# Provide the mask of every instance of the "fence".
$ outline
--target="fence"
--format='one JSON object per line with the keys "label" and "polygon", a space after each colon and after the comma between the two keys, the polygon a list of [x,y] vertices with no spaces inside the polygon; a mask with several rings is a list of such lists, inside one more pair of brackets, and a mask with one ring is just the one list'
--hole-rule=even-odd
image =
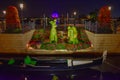
{"label": "fence", "polygon": [[92,32],[97,33],[99,33],[104,34],[102,33],[107,34],[116,33],[117,27],[119,25],[115,25],[119,22],[115,21],[111,21],[111,22],[101,26],[96,20],[96,22],[86,21],[85,21],[84,25],[85,23],[85,29]]}
{"label": "fence", "polygon": [[93,32],[97,33],[98,31],[97,30],[99,29],[97,29],[99,25],[98,24],[96,20],[96,22],[86,21],[85,22],[85,29],[90,31]]}
{"label": "fence", "polygon": [[35,29],[35,21],[30,21],[26,22],[22,21],[21,24],[21,29],[17,29],[17,25],[16,24],[8,25],[7,27],[5,21],[0,21],[0,33],[23,33],[30,30]]}

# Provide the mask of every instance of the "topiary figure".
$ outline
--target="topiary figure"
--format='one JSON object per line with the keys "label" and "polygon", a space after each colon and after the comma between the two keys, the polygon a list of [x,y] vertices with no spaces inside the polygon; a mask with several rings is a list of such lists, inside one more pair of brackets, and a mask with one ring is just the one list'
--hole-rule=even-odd
{"label": "topiary figure", "polygon": [[67,42],[74,44],[78,44],[79,42],[78,41],[78,37],[77,39],[78,34],[77,30],[75,26],[70,27],[69,25],[68,28],[68,37],[69,41]]}
{"label": "topiary figure", "polygon": [[56,26],[57,28],[56,19],[52,20],[54,21],[50,21],[50,23],[52,26],[50,33],[50,40],[51,44],[52,42],[56,42],[57,44],[57,33]]}
{"label": "topiary figure", "polygon": [[104,6],[99,10],[98,17],[98,21],[100,25],[98,32],[101,33],[112,33],[111,24],[111,12],[109,8],[109,6]]}
{"label": "topiary figure", "polygon": [[109,6],[103,6],[99,11],[98,17],[98,21],[100,24],[101,25],[105,25],[109,23],[110,23],[111,17],[111,13],[109,9]]}
{"label": "topiary figure", "polygon": [[20,20],[19,17],[17,8],[14,6],[9,6],[6,11],[6,31],[11,32],[15,32],[20,30],[21,28]]}

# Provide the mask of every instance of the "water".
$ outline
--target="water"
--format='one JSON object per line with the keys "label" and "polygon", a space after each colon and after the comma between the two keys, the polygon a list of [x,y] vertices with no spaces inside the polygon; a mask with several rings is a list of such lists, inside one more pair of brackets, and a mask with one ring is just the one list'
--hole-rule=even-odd
{"label": "water", "polygon": [[39,71],[29,72],[30,71],[26,72],[12,71],[4,71],[4,69],[1,73],[0,71],[0,80],[120,80],[120,73],[104,72],[103,72],[96,70],[88,68],[86,69],[77,70],[69,71],[55,71],[57,72],[51,71],[47,71],[43,72],[45,71],[37,72]]}

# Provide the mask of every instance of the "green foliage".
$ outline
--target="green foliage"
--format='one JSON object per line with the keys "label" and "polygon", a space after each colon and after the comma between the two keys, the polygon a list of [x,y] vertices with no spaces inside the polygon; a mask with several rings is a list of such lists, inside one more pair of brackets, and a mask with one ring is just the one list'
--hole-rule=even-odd
{"label": "green foliage", "polygon": [[57,43],[58,38],[57,37],[57,33],[56,26],[57,28],[56,19],[53,19],[55,20],[48,22],[50,23],[52,27],[50,33],[50,40],[51,44],[53,40],[54,41]]}
{"label": "green foliage", "polygon": [[96,10],[94,11],[90,13],[89,12],[90,18],[90,19],[93,23],[94,22],[97,20],[97,15],[98,11]]}
{"label": "green foliage", "polygon": [[38,40],[40,38],[40,34],[35,34],[32,36],[32,40]]}
{"label": "green foliage", "polygon": [[36,61],[32,60],[29,56],[26,56],[24,60],[24,63],[27,65],[36,65]]}
{"label": "green foliage", "polygon": [[40,49],[52,50],[57,49],[66,49],[65,44],[61,44],[51,43],[42,43]]}
{"label": "green foliage", "polygon": [[31,58],[28,56],[26,56],[25,60],[24,58],[24,63],[27,64],[29,64],[31,62]]}
{"label": "green foliage", "polygon": [[57,44],[53,43],[42,43],[41,47],[39,48],[41,49],[52,50],[56,49],[56,46],[55,45]]}
{"label": "green foliage", "polygon": [[[76,31],[76,35],[71,34],[73,33],[70,34],[74,36],[72,37],[77,36],[76,39],[75,38],[72,42],[70,39],[70,42],[67,34],[67,31],[62,33],[57,34],[57,36],[59,40],[56,44],[56,41],[54,40],[50,41],[49,37],[50,37],[49,33],[51,32],[47,31],[46,31],[43,29],[36,30],[33,36],[34,40],[35,38],[37,42],[40,42],[40,49],[49,50],[55,50],[55,49],[59,50],[64,49],[73,50],[74,46],[75,46],[76,49],[81,50],[79,49],[84,49],[89,47],[91,43],[89,43],[89,40],[84,30],[84,28],[81,28],[79,29],[76,30],[75,28]],[[35,46],[32,47],[36,47],[37,44],[35,42]],[[64,33],[66,34],[63,34]]]}
{"label": "green foliage", "polygon": [[56,49],[66,49],[65,45],[63,44],[57,44],[56,47]]}
{"label": "green foliage", "polygon": [[49,43],[42,43],[40,49],[46,49],[46,45],[51,44]]}
{"label": "green foliage", "polygon": [[78,46],[77,49],[79,50],[83,48],[83,46]]}
{"label": "green foliage", "polygon": [[80,43],[84,43],[86,41],[80,40],[79,41]]}
{"label": "green foliage", "polygon": [[38,32],[43,33],[46,31],[43,29],[39,29]]}
{"label": "green foliage", "polygon": [[38,29],[40,30],[36,30],[33,35],[32,38],[32,40],[36,40],[43,41],[44,39],[44,37],[43,37],[45,33],[45,30],[43,29]]}
{"label": "green foliage", "polygon": [[10,65],[11,65],[15,63],[15,60],[13,58],[9,60],[8,63]]}

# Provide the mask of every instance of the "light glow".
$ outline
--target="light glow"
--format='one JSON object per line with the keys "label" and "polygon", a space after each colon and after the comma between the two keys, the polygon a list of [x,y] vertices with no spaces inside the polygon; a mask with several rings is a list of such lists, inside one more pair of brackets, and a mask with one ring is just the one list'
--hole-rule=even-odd
{"label": "light glow", "polygon": [[72,13],[75,15],[78,13],[76,12]]}
{"label": "light glow", "polygon": [[110,11],[112,7],[110,6],[108,8]]}
{"label": "light glow", "polygon": [[52,14],[52,18],[58,18],[58,13],[55,12]]}
{"label": "light glow", "polygon": [[24,4],[22,3],[20,3],[20,5],[21,11],[24,7]]}
{"label": "light glow", "polygon": [[3,12],[4,16],[6,13],[5,9]]}

